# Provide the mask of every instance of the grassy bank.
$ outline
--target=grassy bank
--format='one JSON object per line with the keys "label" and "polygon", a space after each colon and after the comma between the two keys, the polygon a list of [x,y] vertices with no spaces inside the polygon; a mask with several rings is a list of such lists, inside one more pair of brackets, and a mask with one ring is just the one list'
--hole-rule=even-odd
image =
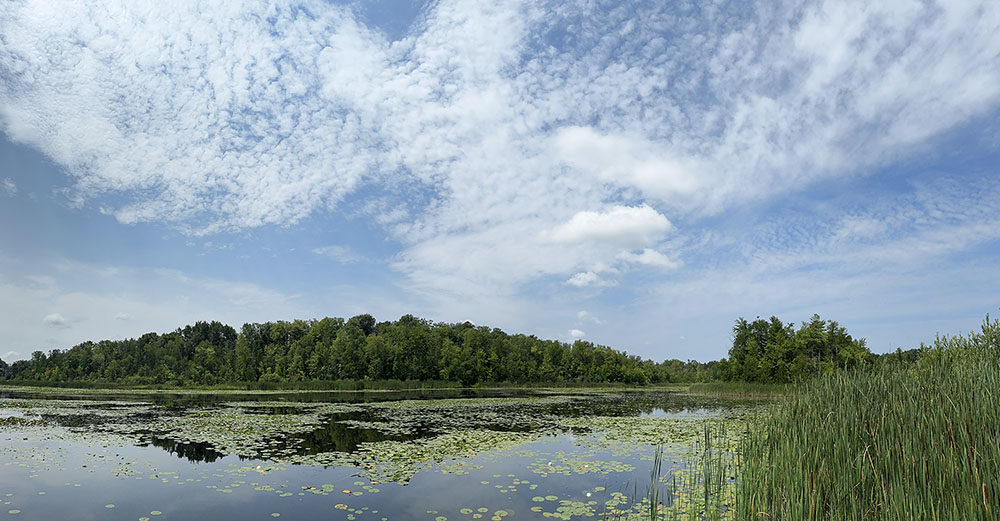
{"label": "grassy bank", "polygon": [[757,418],[743,447],[737,501],[737,519],[843,520],[996,519],[1000,514],[1000,436],[1000,322],[986,318],[981,330],[966,337],[938,338],[915,366],[885,364],[865,370],[840,372],[804,383],[778,405],[773,414]]}

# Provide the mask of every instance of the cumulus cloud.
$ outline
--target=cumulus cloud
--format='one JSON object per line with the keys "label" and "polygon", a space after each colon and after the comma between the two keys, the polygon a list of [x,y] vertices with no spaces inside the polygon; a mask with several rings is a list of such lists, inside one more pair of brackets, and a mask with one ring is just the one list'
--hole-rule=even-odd
{"label": "cumulus cloud", "polygon": [[600,242],[614,245],[622,248],[631,249],[655,244],[670,230],[671,224],[668,219],[648,206],[644,205],[637,207],[615,206],[605,212],[583,211],[577,213],[568,221],[559,225],[550,232],[549,236],[554,242],[563,243]]}
{"label": "cumulus cloud", "polygon": [[570,338],[575,339],[581,339],[585,337],[586,333],[578,329],[570,329],[567,333]]}
{"label": "cumulus cloud", "polygon": [[59,313],[52,313],[45,316],[42,320],[44,324],[50,327],[57,328],[69,328],[71,323]]}

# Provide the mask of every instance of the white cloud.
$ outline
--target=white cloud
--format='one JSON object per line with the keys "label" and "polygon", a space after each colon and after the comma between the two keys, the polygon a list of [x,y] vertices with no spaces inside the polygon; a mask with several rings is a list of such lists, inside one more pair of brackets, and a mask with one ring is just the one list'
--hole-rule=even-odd
{"label": "white cloud", "polygon": [[0,188],[9,196],[13,196],[18,192],[18,188],[15,182],[10,178],[8,177],[1,180],[0,183]]}
{"label": "white cloud", "polygon": [[633,263],[662,268],[670,270],[679,268],[681,264],[679,261],[672,259],[662,253],[652,249],[646,248],[637,253],[627,251],[619,254],[618,258],[626,262]]}
{"label": "white cloud", "polygon": [[332,245],[324,247],[316,248],[311,251],[315,254],[322,256],[334,261],[345,264],[363,261],[365,258],[352,249],[350,246],[342,245]]}
{"label": "white cloud", "polygon": [[67,328],[71,327],[69,321],[65,318],[59,313],[52,313],[45,316],[42,320],[44,324],[50,327],[59,328]]}
{"label": "white cloud", "polygon": [[[688,226],[673,235],[695,235],[701,217],[803,191],[818,180],[878,172],[878,166],[926,147],[936,135],[995,111],[1000,101],[999,8],[987,1],[847,3],[835,1],[761,3],[720,17],[711,9],[687,12],[668,2],[638,2],[626,9],[572,1],[548,4],[452,0],[433,3],[405,38],[392,42],[337,5],[307,2],[311,16],[296,16],[283,0],[265,7],[250,3],[199,5],[151,4],[138,11],[127,4],[50,3],[39,0],[1,3],[0,126],[11,138],[37,147],[72,175],[78,197],[102,203],[121,222],[165,221],[193,234],[295,223],[312,214],[355,204],[404,246],[392,263],[417,290],[475,295],[513,294],[531,282],[551,276],[592,286],[611,266],[623,271],[634,265],[673,267],[680,261],[659,252],[673,222]],[[880,237],[878,230],[860,221],[844,222],[844,237]]]}
{"label": "white cloud", "polygon": [[566,284],[577,287],[600,287],[611,286],[615,284],[613,281],[605,280],[601,276],[594,272],[589,271],[587,272],[580,272],[575,274],[567,280],[565,282]]}
{"label": "white cloud", "polygon": [[603,321],[597,316],[592,313],[585,310],[580,310],[582,311],[578,311],[576,315],[579,322],[592,322],[598,325],[603,325]]}
{"label": "white cloud", "polygon": [[559,158],[576,169],[589,174],[601,181],[627,187],[636,187],[649,197],[667,201],[672,201],[682,197],[690,198],[707,181],[706,176],[692,160],[672,156],[669,152],[662,150],[663,146],[649,141],[641,136],[626,136],[602,135],[589,127],[570,126],[559,130],[554,137],[554,148]]}
{"label": "white cloud", "polygon": [[567,333],[570,338],[575,339],[581,339],[585,337],[586,333],[580,330],[576,329],[570,329]]}
{"label": "white cloud", "polygon": [[293,223],[317,209],[340,200],[371,167],[370,122],[344,104],[318,96],[323,79],[314,72],[320,51],[339,35],[352,33],[356,25],[343,9],[332,5],[316,10],[312,28],[297,24],[293,10],[274,8],[271,13],[233,7],[168,6],[153,3],[140,10],[108,5],[67,4],[61,6],[38,2],[10,2],[2,7],[5,48],[0,57],[8,79],[0,90],[3,127],[12,138],[39,147],[76,178],[78,192],[86,198],[113,191],[126,194],[131,202],[109,209],[121,222],[166,221],[195,232]]}
{"label": "white cloud", "polygon": [[548,235],[554,242],[565,243],[596,242],[610,244],[621,248],[630,249],[653,245],[659,241],[672,227],[668,219],[648,206],[643,205],[638,207],[615,206],[605,212],[582,211],[575,214],[570,220],[555,227]]}

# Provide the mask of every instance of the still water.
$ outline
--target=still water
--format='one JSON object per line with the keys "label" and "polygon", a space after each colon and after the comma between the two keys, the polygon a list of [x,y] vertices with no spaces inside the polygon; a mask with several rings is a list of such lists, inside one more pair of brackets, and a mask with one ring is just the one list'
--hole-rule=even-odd
{"label": "still water", "polygon": [[[569,392],[475,391],[341,393],[162,393],[120,394],[45,392],[0,389],[0,518],[32,520],[224,520],[305,519],[467,521],[553,518],[562,520],[620,518],[636,510],[651,486],[669,488],[697,473],[706,427],[737,432],[741,420],[755,404],[662,391]],[[662,468],[651,478],[656,447],[663,447]],[[684,494],[667,493],[666,504],[683,498]]]}

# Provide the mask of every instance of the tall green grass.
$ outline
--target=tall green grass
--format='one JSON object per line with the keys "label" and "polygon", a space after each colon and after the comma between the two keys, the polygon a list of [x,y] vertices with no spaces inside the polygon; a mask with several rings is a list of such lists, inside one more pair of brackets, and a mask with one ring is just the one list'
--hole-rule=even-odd
{"label": "tall green grass", "polygon": [[957,520],[1000,519],[1000,323],[987,317],[980,330],[965,337],[939,337],[932,346],[925,346],[919,363],[910,366],[885,364],[863,370],[837,373],[806,382],[768,414],[757,419],[741,451],[736,519],[839,520]]}
{"label": "tall green grass", "polygon": [[[605,503],[606,508],[601,517],[605,521],[720,521],[733,519],[736,483],[735,478],[739,457],[735,450],[745,431],[730,431],[725,421],[704,424],[701,437],[685,449],[658,446],[654,453],[649,479],[644,495],[639,493],[639,482],[634,483],[632,496],[613,494],[613,499]],[[674,461],[665,464],[667,458]]]}
{"label": "tall green grass", "polygon": [[669,500],[663,519],[668,520],[703,521],[733,520],[736,485],[735,478],[739,464],[739,455],[737,451],[737,441],[742,438],[743,432],[729,432],[724,421],[714,425],[706,424],[701,438],[691,452],[684,459],[683,468],[675,469],[670,475],[665,496]]}

